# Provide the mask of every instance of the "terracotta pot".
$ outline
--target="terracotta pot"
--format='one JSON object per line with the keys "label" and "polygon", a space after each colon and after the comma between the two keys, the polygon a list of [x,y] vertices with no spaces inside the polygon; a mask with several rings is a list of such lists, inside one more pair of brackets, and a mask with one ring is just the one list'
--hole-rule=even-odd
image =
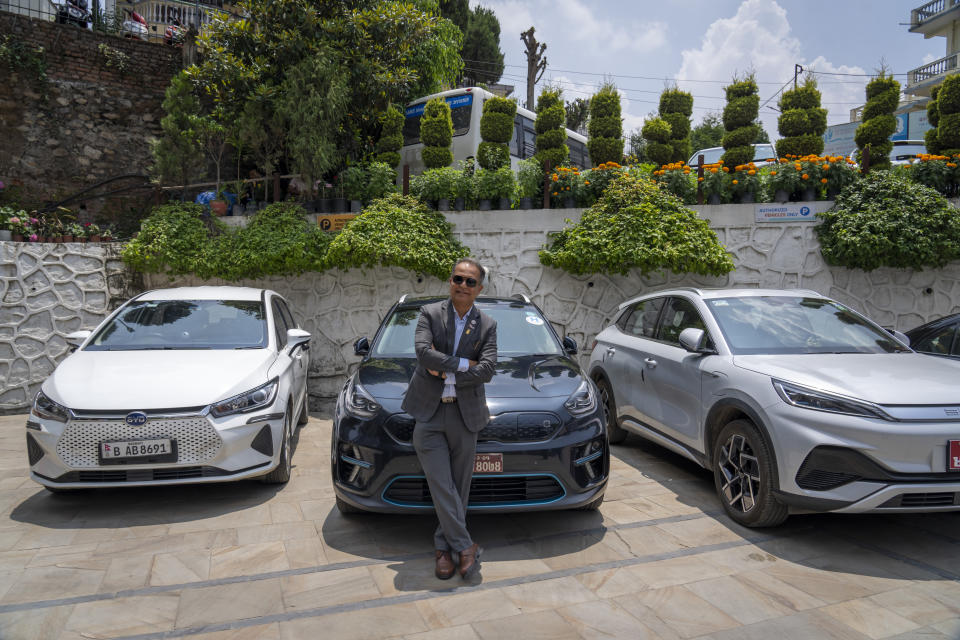
{"label": "terracotta pot", "polygon": [[221,200],[214,200],[210,202],[210,206],[213,213],[217,216],[223,216],[227,213],[228,202]]}
{"label": "terracotta pot", "polygon": [[71,243],[74,242],[74,237],[71,235],[67,235],[63,236],[63,242],[67,243]]}
{"label": "terracotta pot", "polygon": [[100,242],[100,236],[98,235],[91,235],[89,238],[89,242],[97,243]]}
{"label": "terracotta pot", "polygon": [[62,236],[54,236],[51,238],[51,242],[58,243],[58,244],[63,242],[63,240]]}
{"label": "terracotta pot", "polygon": [[12,240],[15,242],[23,242],[24,238],[22,234],[12,234]]}
{"label": "terracotta pot", "polygon": [[47,237],[43,236],[38,235],[37,238],[37,242],[40,243],[45,243],[47,239],[45,238]]}

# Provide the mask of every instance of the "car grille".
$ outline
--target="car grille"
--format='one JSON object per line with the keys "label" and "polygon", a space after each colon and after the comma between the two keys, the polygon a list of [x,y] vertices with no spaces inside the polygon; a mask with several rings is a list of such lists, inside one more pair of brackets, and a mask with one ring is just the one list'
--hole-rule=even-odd
{"label": "car grille", "polygon": [[[555,477],[546,475],[521,475],[519,476],[474,476],[471,483],[469,502],[470,507],[541,504],[556,501],[565,495],[564,489]],[[402,477],[394,480],[383,493],[384,500],[403,506],[431,506],[432,500],[425,477]]]}
{"label": "car grille", "polygon": [[84,471],[73,471],[62,475],[53,481],[60,483],[102,483],[125,482],[141,482],[163,480],[180,480],[224,476],[232,473],[219,468],[207,466],[193,466],[191,467],[144,469],[119,469]]}
{"label": "car grille", "polygon": [[69,423],[57,443],[57,453],[66,465],[74,468],[99,467],[98,450],[102,441],[129,441],[156,438],[171,438],[177,441],[178,464],[197,464],[211,460],[220,450],[223,442],[216,430],[205,417],[191,416],[180,418],[165,418],[149,419],[145,425],[133,427],[120,420],[76,420]]}
{"label": "car grille", "polygon": [[[559,429],[562,423],[555,414],[542,412],[512,412],[492,416],[490,423],[478,435],[478,442],[535,442],[549,440]],[[402,414],[390,416],[384,427],[395,440],[405,443],[411,442],[415,423],[413,418]]]}
{"label": "car grille", "polygon": [[916,508],[960,505],[960,493],[950,492],[936,492],[934,493],[909,493],[898,496],[882,504],[879,508]]}

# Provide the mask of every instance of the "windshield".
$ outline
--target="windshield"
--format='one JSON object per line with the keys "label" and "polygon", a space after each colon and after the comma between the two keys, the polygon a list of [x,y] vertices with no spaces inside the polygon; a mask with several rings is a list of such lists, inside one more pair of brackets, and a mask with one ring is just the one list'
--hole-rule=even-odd
{"label": "windshield", "polygon": [[84,349],[96,351],[170,349],[216,349],[265,348],[267,344],[267,332],[264,309],[261,301],[181,300],[133,301],[99,331]]}
{"label": "windshield", "polygon": [[909,351],[881,329],[869,323],[860,316],[840,304],[823,299],[788,296],[756,296],[758,297],[722,298],[706,300],[733,354],[889,353]]}
{"label": "windshield", "polygon": [[[445,99],[447,103],[451,108],[451,117],[453,125],[453,136],[459,136],[468,132],[472,113],[472,94],[456,96],[450,96]],[[405,111],[405,119],[403,130],[404,146],[420,143],[420,124],[425,105],[425,102],[416,105],[408,106]]]}
{"label": "windshield", "polygon": [[[501,304],[476,304],[479,309],[497,321],[498,357],[508,357],[526,355],[563,355],[563,349],[545,319],[534,308]],[[390,316],[371,349],[371,357],[415,357],[414,334],[420,313],[419,309],[404,309],[395,312]]]}
{"label": "windshield", "polygon": [[906,144],[895,144],[890,154],[891,161],[911,162],[917,159],[918,154],[926,154],[926,149],[925,144],[921,143],[910,143]]}

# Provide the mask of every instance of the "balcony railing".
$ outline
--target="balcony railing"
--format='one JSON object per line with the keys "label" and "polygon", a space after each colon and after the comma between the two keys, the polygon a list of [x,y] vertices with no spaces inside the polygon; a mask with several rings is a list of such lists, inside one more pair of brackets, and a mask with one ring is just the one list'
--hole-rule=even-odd
{"label": "balcony railing", "polygon": [[[958,52],[927,64],[912,70],[908,74],[908,87],[912,86],[948,73],[955,71],[958,67],[958,59],[960,59],[960,52]],[[947,0],[939,0],[942,2]]]}
{"label": "balcony railing", "polygon": [[931,19],[934,18],[960,4],[960,0],[933,0],[911,11],[911,28],[914,28]]}

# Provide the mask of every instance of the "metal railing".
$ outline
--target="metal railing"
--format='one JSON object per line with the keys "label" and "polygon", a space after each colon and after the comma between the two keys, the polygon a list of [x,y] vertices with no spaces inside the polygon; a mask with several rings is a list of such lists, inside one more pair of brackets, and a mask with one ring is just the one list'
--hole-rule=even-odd
{"label": "metal railing", "polygon": [[929,20],[955,7],[960,1],[960,0],[933,0],[911,11],[911,28],[916,27]]}
{"label": "metal railing", "polygon": [[908,76],[907,87],[912,86],[931,79],[939,77],[956,70],[958,67],[958,58],[960,58],[960,52],[958,52],[909,71]]}

